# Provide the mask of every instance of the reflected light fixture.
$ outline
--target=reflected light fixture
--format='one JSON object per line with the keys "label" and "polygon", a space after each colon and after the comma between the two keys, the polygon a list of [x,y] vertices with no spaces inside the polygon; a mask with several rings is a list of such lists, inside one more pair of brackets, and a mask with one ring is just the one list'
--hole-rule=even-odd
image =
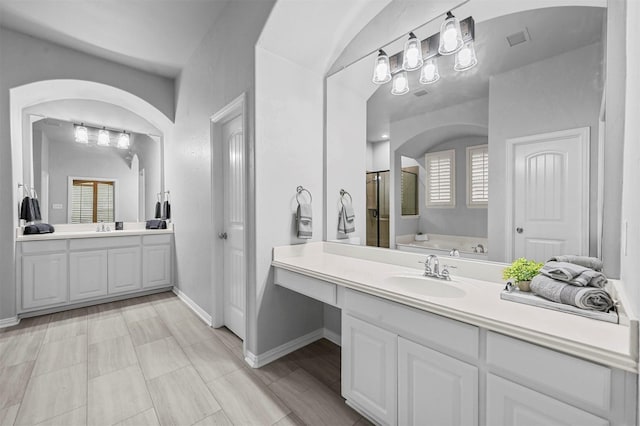
{"label": "reflected light fixture", "polygon": [[419,81],[422,84],[432,84],[436,82],[441,78],[439,73],[437,59],[434,57],[425,62],[421,70]]}
{"label": "reflected light fixture", "polygon": [[411,71],[419,69],[423,63],[421,43],[419,39],[415,35],[412,31],[409,34],[409,38],[406,42],[404,47],[402,68],[407,71]]}
{"label": "reflected light fixture", "polygon": [[391,74],[390,69],[389,58],[384,50],[380,49],[376,61],[374,69],[372,81],[376,84],[385,84],[391,80]]}
{"label": "reflected light fixture", "polygon": [[409,92],[409,88],[407,75],[406,71],[401,71],[393,76],[392,88],[391,93],[393,95],[402,95]]}
{"label": "reflected light fixture", "polygon": [[110,144],[110,140],[109,131],[104,128],[104,126],[102,130],[101,128],[98,133],[98,139],[97,144],[101,146],[107,146]]}
{"label": "reflected light fixture", "polygon": [[86,127],[85,128],[84,123],[79,124],[81,125],[76,125],[74,130],[75,140],[76,142],[81,143],[87,144],[88,142],[88,131]]}
{"label": "reflected light fixture", "polygon": [[128,134],[123,131],[123,132],[119,134],[118,139],[117,148],[122,149],[128,149],[130,145],[130,138],[129,134]]}
{"label": "reflected light fixture", "polygon": [[478,62],[476,55],[474,46],[473,41],[469,41],[464,44],[463,48],[456,53],[455,57],[455,61],[454,70],[459,71],[464,71],[473,68]]}
{"label": "reflected light fixture", "polygon": [[438,51],[441,55],[450,55],[459,51],[463,46],[463,42],[459,20],[449,11],[444,22],[442,23],[440,33],[440,41]]}

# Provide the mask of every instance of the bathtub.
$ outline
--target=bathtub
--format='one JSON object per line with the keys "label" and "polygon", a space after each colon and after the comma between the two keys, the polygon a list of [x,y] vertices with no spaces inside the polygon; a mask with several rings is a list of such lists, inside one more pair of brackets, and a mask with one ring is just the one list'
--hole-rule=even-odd
{"label": "bathtub", "polygon": [[[412,234],[408,235],[396,236],[396,245],[398,250],[417,253],[432,254],[440,256],[449,256],[452,249],[458,249],[460,257],[473,259],[488,260],[488,243],[487,238],[433,234],[428,234],[428,240],[424,241],[416,241],[416,235]],[[484,253],[475,252],[474,249],[480,243],[484,248]]]}

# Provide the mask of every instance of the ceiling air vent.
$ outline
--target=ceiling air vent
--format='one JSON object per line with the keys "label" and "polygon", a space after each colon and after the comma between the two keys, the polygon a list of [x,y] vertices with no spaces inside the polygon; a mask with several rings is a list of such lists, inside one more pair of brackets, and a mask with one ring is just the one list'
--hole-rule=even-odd
{"label": "ceiling air vent", "polygon": [[417,97],[420,97],[426,95],[428,92],[427,91],[423,89],[423,90],[418,91],[413,94]]}
{"label": "ceiling air vent", "polygon": [[525,29],[516,33],[510,35],[506,37],[507,40],[510,46],[511,47],[512,47],[530,40],[530,36],[527,28],[525,28]]}

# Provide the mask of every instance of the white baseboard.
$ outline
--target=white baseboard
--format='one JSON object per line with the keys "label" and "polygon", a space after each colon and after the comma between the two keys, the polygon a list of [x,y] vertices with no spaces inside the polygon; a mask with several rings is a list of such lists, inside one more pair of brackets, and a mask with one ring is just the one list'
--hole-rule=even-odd
{"label": "white baseboard", "polygon": [[16,316],[14,317],[6,318],[4,319],[0,319],[0,328],[4,328],[14,326],[19,324],[20,320],[21,319]]}
{"label": "white baseboard", "polygon": [[341,335],[324,327],[323,332],[323,337],[335,344],[339,346],[341,346]]}
{"label": "white baseboard", "polygon": [[324,338],[341,347],[341,336],[338,334],[326,328],[321,328],[286,343],[261,354],[257,355],[247,351],[245,361],[253,368],[259,368],[268,364],[284,356],[301,348],[322,338]]}
{"label": "white baseboard", "polygon": [[205,322],[208,326],[212,326],[212,317],[204,310],[184,293],[181,290],[174,286],[173,291],[189,308]]}
{"label": "white baseboard", "polygon": [[247,351],[245,361],[253,368],[259,368],[270,363],[271,362],[307,345],[323,337],[324,337],[324,329],[321,328],[286,343],[261,354],[257,355]]}

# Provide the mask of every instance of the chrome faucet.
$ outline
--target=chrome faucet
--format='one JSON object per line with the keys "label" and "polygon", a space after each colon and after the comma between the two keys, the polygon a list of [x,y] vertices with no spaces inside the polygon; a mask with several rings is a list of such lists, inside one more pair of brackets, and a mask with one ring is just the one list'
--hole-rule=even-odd
{"label": "chrome faucet", "polygon": [[478,244],[475,246],[471,248],[474,250],[474,253],[485,253],[485,249],[483,245],[482,244]]}
{"label": "chrome faucet", "polygon": [[450,250],[449,255],[450,256],[456,257],[460,257],[460,254],[458,249],[454,248]]}
{"label": "chrome faucet", "polygon": [[440,273],[439,264],[439,258],[435,255],[431,254],[426,257],[425,261],[419,263],[424,263],[425,267],[424,272],[424,276],[432,277],[447,280],[451,280],[450,275],[446,265]]}

